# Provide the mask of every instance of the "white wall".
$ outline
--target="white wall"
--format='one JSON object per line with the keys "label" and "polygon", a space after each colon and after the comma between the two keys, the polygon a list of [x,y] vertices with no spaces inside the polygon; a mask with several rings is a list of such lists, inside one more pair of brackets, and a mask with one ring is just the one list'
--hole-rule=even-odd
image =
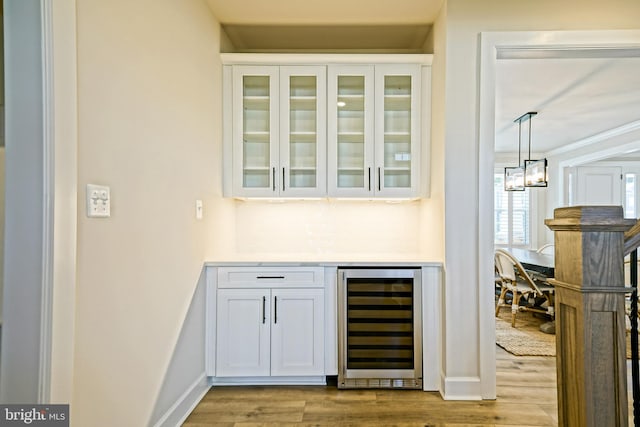
{"label": "white wall", "polygon": [[[479,58],[479,34],[484,31],[506,31],[637,28],[640,15],[640,3],[633,0],[620,0],[604,3],[596,0],[580,1],[525,0],[516,2],[505,0],[484,1],[464,0],[447,0],[445,108],[445,239],[446,299],[445,303],[446,329],[445,374],[448,380],[444,395],[491,397],[491,390],[482,385],[491,382],[492,371],[489,364],[492,348],[479,338],[492,326],[491,307],[493,303],[488,292],[484,292],[491,262],[491,252],[484,249],[488,244],[477,236],[490,237],[490,213],[493,204],[478,199],[478,191],[488,192],[488,177],[479,176],[479,159],[492,160],[493,155],[480,150],[488,149],[478,145],[478,117],[483,113],[478,107]],[[481,207],[486,211],[478,222]]]}
{"label": "white wall", "polygon": [[[143,426],[149,423],[205,260],[225,251],[226,224],[225,201],[221,200],[221,65],[218,58],[219,27],[203,0],[77,0],[78,72],[78,268],[74,376],[71,420],[76,426]],[[85,217],[85,186],[89,183],[108,185],[111,189],[111,217],[103,220]],[[195,199],[204,200],[204,220],[195,219]]]}

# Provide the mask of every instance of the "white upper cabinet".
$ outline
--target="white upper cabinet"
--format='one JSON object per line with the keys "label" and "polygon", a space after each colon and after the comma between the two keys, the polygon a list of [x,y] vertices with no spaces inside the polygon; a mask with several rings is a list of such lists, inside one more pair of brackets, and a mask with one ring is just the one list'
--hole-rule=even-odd
{"label": "white upper cabinet", "polygon": [[374,162],[376,170],[375,195],[381,197],[414,197],[419,195],[420,185],[420,92],[420,68],[416,65],[401,66],[391,65],[377,65],[375,69],[375,91],[376,107],[375,151]]}
{"label": "white upper cabinet", "polygon": [[326,101],[326,83],[325,68],[316,66],[234,66],[232,73],[233,111],[232,115],[233,195],[245,197],[316,197],[326,194],[326,133],[325,129]]}
{"label": "white upper cabinet", "polygon": [[278,195],[278,175],[276,170],[279,166],[278,160],[279,122],[278,67],[242,66],[233,68],[233,105],[237,107],[233,119],[233,182],[234,194],[246,196]]}
{"label": "white upper cabinet", "polygon": [[330,66],[328,72],[328,187],[329,197],[357,197],[373,195],[373,188],[374,130],[374,67],[366,65],[353,65],[349,66]]}
{"label": "white upper cabinet", "polygon": [[280,166],[283,181],[280,190],[280,195],[298,197],[323,195],[326,191],[326,71],[325,67],[311,66],[282,66],[280,70]]}
{"label": "white upper cabinet", "polygon": [[224,54],[223,120],[224,156],[224,195],[233,197],[302,198],[328,197],[363,198],[414,198],[428,196],[428,164],[430,121],[430,55],[384,55]]}
{"label": "white upper cabinet", "polygon": [[333,197],[418,197],[420,189],[420,65],[394,65],[340,66],[329,66],[328,77],[328,194]]}

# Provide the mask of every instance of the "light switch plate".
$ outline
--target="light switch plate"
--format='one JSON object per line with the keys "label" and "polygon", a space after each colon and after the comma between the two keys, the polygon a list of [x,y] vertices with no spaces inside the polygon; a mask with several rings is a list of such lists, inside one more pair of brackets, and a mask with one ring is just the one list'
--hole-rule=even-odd
{"label": "light switch plate", "polygon": [[87,184],[86,192],[87,212],[87,217],[110,217],[110,188],[107,186],[103,186],[91,184]]}
{"label": "light switch plate", "polygon": [[200,220],[201,219],[203,218],[203,204],[202,200],[198,199],[196,201],[196,219]]}

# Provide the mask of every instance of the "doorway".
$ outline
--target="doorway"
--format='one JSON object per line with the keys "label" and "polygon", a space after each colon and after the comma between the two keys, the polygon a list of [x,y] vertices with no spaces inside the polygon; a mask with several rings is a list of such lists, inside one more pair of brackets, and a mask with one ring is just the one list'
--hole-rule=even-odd
{"label": "doorway", "polygon": [[[479,120],[478,138],[479,156],[478,172],[479,204],[479,229],[482,236],[479,236],[479,274],[480,283],[490,283],[494,268],[493,255],[494,250],[492,242],[482,238],[486,233],[482,230],[492,230],[494,209],[493,180],[495,157],[496,117],[496,71],[503,52],[517,53],[520,58],[538,58],[542,55],[552,53],[556,59],[563,56],[570,57],[590,52],[595,57],[606,58],[610,55],[628,54],[634,57],[640,56],[640,31],[590,31],[588,32],[489,32],[481,34],[479,98],[477,108]],[[481,335],[489,337],[493,335],[495,324],[493,313],[495,296],[489,286],[480,287],[479,303]],[[483,375],[495,377],[495,342],[488,340],[481,341],[481,359],[488,361],[483,366]],[[562,180],[560,164],[550,164],[550,179]],[[557,188],[559,201],[563,190],[563,182]],[[553,40],[553,43],[541,44],[540,40]],[[489,361],[493,359],[493,367]]]}

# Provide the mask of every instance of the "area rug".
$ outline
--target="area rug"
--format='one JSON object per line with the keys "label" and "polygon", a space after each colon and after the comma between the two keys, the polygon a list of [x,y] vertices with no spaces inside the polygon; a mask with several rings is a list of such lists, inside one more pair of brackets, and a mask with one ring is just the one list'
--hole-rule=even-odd
{"label": "area rug", "polygon": [[499,318],[496,318],[496,343],[501,347],[510,353],[519,356],[556,356],[555,335],[544,333],[531,328],[513,328],[510,323]]}

